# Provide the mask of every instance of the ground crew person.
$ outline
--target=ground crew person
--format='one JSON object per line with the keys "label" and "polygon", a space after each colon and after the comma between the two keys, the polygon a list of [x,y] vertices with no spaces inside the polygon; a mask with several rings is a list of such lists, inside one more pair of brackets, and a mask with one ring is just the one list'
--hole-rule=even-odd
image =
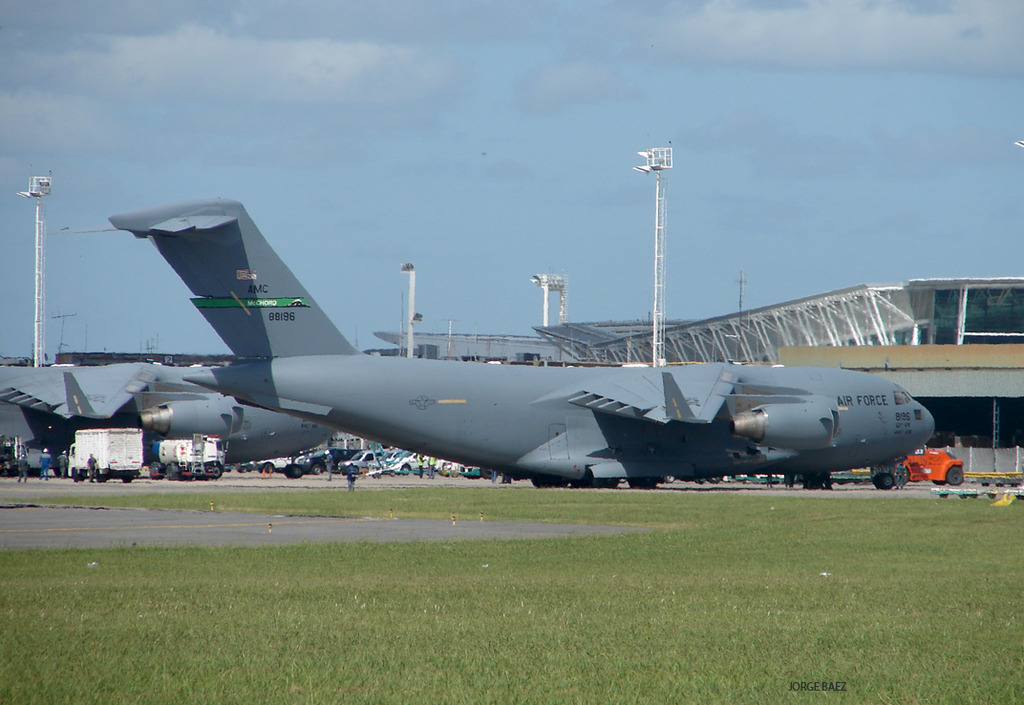
{"label": "ground crew person", "polygon": [[26,453],[23,450],[18,460],[19,468],[19,473],[18,482],[24,480],[27,484],[29,467]]}

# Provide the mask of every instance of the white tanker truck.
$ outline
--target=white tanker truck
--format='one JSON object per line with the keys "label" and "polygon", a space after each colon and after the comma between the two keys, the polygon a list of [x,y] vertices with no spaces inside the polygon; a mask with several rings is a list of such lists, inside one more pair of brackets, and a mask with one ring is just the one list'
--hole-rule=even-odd
{"label": "white tanker truck", "polygon": [[151,478],[156,479],[163,477],[173,480],[218,479],[223,473],[226,449],[223,441],[219,437],[196,434],[192,439],[176,440],[165,440],[154,443],[152,449],[158,460],[151,468]]}

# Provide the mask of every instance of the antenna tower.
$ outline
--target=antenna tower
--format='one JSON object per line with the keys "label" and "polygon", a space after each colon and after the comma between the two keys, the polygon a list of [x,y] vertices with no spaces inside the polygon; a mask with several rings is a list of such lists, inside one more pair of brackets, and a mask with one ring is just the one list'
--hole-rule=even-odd
{"label": "antenna tower", "polygon": [[652,363],[655,368],[666,365],[665,350],[665,239],[666,217],[665,189],[662,182],[661,171],[672,168],[672,147],[652,148],[636,154],[646,159],[646,164],[632,168],[643,173],[656,173],[656,205],[654,271],[654,303],[652,317]]}
{"label": "antenna tower", "polygon": [[744,305],[746,281],[745,272],[743,267],[740,268],[739,283],[739,312],[742,313]]}
{"label": "antenna tower", "polygon": [[35,310],[33,356],[33,367],[42,367],[45,360],[45,284],[44,280],[45,266],[45,210],[42,198],[50,194],[52,183],[52,175],[31,177],[29,191],[17,192],[20,196],[36,199],[35,265]]}

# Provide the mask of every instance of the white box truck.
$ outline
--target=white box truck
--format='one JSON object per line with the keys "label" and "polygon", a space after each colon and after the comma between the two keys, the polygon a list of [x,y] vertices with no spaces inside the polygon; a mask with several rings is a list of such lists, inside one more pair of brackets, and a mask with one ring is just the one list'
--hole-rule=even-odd
{"label": "white box truck", "polygon": [[[127,484],[139,476],[143,463],[143,433],[141,429],[125,428],[89,429],[76,431],[75,442],[71,447],[70,462],[72,477],[76,482],[88,479],[104,482],[109,479],[120,479]],[[95,460],[95,478],[89,478],[89,457]]]}

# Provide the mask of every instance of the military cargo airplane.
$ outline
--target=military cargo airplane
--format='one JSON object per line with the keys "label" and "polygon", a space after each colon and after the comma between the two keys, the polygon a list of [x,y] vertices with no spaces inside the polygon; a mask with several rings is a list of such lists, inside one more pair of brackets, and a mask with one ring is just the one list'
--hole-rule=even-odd
{"label": "military cargo airplane", "polygon": [[218,199],[167,205],[111,216],[112,225],[152,241],[194,294],[193,303],[241,361],[187,375],[187,380],[255,404],[416,452],[532,479],[535,485],[614,486],[624,479],[633,487],[651,487],[668,477],[687,479],[751,473],[794,473],[827,479],[829,472],[890,463],[922,445],[933,433],[932,415],[903,389],[880,378],[841,369],[706,364],[661,368],[558,368],[490,365],[362,355],[345,339],[264,238],[240,202]]}
{"label": "military cargo airplane", "polygon": [[32,452],[47,448],[56,453],[67,449],[74,440],[74,432],[82,428],[139,427],[165,438],[189,438],[195,433],[218,436],[227,441],[226,462],[237,463],[296,454],[323,442],[333,434],[333,429],[264,409],[243,406],[231,398],[184,381],[184,376],[196,373],[196,368],[184,368],[145,363],[119,363],[104,366],[88,367],[55,366],[39,368],[0,367],[0,436],[21,438]]}

